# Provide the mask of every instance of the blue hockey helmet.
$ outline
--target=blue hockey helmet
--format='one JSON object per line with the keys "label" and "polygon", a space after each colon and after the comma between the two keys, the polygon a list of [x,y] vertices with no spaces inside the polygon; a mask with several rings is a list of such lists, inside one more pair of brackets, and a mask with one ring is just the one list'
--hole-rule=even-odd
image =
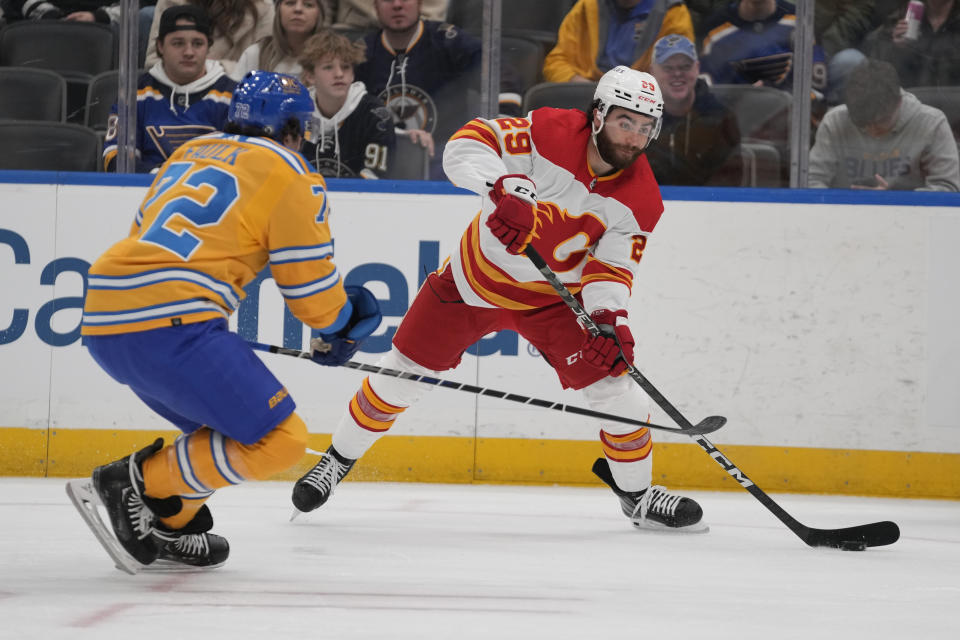
{"label": "blue hockey helmet", "polygon": [[306,87],[293,76],[278,73],[262,71],[249,71],[238,84],[233,93],[228,115],[228,121],[239,126],[247,126],[260,129],[269,137],[277,139],[284,126],[291,117],[299,121],[301,133],[305,139],[310,139],[308,134],[314,108],[314,104]]}

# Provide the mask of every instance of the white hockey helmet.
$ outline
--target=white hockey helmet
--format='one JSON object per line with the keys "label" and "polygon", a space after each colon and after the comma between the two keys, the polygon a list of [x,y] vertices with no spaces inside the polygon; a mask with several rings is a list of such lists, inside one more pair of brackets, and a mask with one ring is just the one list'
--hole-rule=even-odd
{"label": "white hockey helmet", "polygon": [[594,95],[601,118],[599,128],[592,125],[594,137],[603,128],[605,119],[612,107],[618,106],[654,118],[655,124],[650,140],[656,139],[661,128],[663,109],[663,97],[656,79],[650,74],[621,65],[606,72],[598,82]]}

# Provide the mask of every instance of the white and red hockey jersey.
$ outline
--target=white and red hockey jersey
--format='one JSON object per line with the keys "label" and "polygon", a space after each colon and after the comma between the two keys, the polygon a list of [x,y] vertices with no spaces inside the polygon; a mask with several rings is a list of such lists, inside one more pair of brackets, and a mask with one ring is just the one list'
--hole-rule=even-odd
{"label": "white and red hockey jersey", "polygon": [[484,222],[494,209],[487,186],[504,174],[525,174],[535,183],[539,201],[537,226],[532,244],[571,292],[581,292],[586,310],[627,308],[634,275],[649,237],[664,210],[656,181],[644,154],[626,169],[599,178],[586,161],[590,127],[584,111],[542,108],[530,112],[526,118],[474,119],[457,131],[444,149],[443,170],[454,184],[483,195],[483,207],[461,238],[459,249],[450,258],[456,286],[467,305],[523,310],[556,304],[558,296],[525,255],[510,255],[492,234]]}

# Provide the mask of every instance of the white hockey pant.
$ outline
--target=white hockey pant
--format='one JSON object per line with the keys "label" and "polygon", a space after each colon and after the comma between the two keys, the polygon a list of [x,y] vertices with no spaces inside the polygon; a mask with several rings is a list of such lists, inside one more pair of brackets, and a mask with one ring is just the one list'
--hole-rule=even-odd
{"label": "white hockey pant", "polygon": [[[385,423],[383,430],[371,430],[360,425],[348,410],[343,415],[332,438],[332,444],[339,453],[347,458],[358,459],[385,433],[392,421]],[[435,386],[384,375],[371,374],[368,379],[370,387],[379,399],[398,408],[406,408],[416,403],[426,393],[433,390]],[[439,373],[421,366],[409,359],[392,346],[390,351],[383,356],[377,364],[381,367],[409,372],[431,377],[439,377]],[[364,394],[362,389],[357,396]]]}
{"label": "white hockey pant", "polygon": [[[650,402],[648,397],[631,377],[625,375],[614,378],[608,376],[582,390],[591,409],[602,412],[643,420],[648,418],[650,411]],[[641,459],[630,462],[617,462],[607,457],[612,474],[618,487],[625,491],[640,491],[650,486],[652,477],[652,463],[653,457],[651,449],[649,454]],[[621,423],[605,422],[600,425],[603,433],[613,436],[624,436],[638,431],[637,427]],[[649,430],[644,429],[645,437],[649,437]]]}

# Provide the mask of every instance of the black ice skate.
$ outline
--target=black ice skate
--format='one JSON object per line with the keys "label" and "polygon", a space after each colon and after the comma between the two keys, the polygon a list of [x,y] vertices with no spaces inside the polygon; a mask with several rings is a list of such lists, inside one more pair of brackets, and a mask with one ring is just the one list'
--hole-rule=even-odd
{"label": "black ice skate", "polygon": [[346,458],[339,454],[331,445],[325,453],[321,454],[321,460],[306,474],[297,481],[294,487],[292,495],[292,502],[297,510],[291,518],[295,517],[300,512],[308,512],[316,509],[323,505],[331,496],[337,484],[339,484],[355,464],[356,460]]}
{"label": "black ice skate", "polygon": [[229,545],[226,539],[221,536],[209,533],[213,525],[212,513],[205,504],[187,525],[180,529],[170,529],[161,522],[155,524],[152,536],[158,546],[158,564],[170,562],[191,567],[215,568],[223,565],[229,554]]}
{"label": "black ice skate", "polygon": [[705,533],[710,529],[702,520],[702,509],[696,501],[690,498],[671,494],[663,486],[653,485],[643,491],[631,492],[622,491],[616,484],[612,476],[608,462],[605,458],[600,458],[593,464],[593,472],[611,488],[620,500],[622,510],[636,528],[641,529],[695,533]]}
{"label": "black ice skate", "polygon": [[[163,447],[163,439],[158,439],[151,445],[132,455],[95,469],[90,479],[71,480],[67,484],[66,491],[83,519],[119,569],[134,574],[153,562],[159,554],[158,546],[151,536],[156,520],[155,510],[165,511],[171,504],[169,500],[155,500],[144,497],[141,467],[142,461]],[[98,510],[99,505],[105,509],[111,526],[107,527]]]}
{"label": "black ice skate", "polygon": [[143,499],[144,488],[141,470],[141,463],[163,447],[163,439],[157,439],[153,444],[125,458],[94,469],[92,476],[93,485],[109,516],[114,533],[118,541],[128,553],[140,563],[146,565],[152,563],[157,557],[159,551],[158,546],[150,536],[157,517]]}

